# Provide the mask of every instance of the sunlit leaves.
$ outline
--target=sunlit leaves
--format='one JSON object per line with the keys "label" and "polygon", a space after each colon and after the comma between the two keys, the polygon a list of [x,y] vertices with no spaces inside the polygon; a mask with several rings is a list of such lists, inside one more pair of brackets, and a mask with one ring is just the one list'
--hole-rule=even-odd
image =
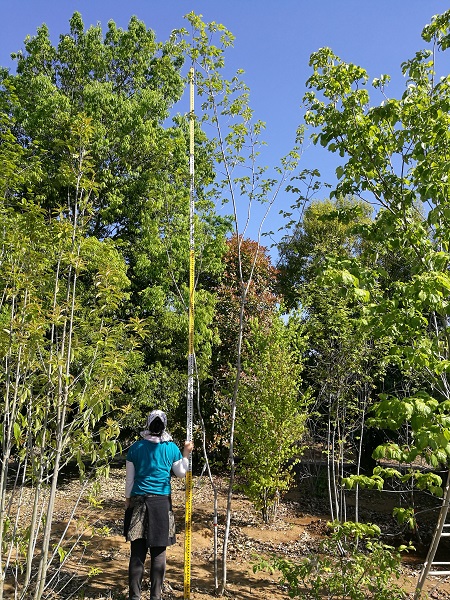
{"label": "sunlit leaves", "polygon": [[[346,163],[338,168],[339,183],[335,193],[340,194],[371,192],[384,207],[393,201],[410,206],[418,194],[422,201],[436,202],[447,187],[442,154],[435,152],[438,146],[447,148],[448,117],[446,107],[448,96],[448,84],[444,78],[435,87],[435,95],[430,93],[434,82],[433,63],[430,51],[418,52],[414,58],[403,65],[404,72],[409,76],[410,85],[401,100],[386,99],[379,106],[371,107],[366,87],[367,75],[361,68],[341,61],[330,49],[322,48],[310,57],[314,72],[307,84],[320,93],[308,92],[305,97],[307,108],[306,121],[312,125],[320,128],[314,139],[347,159]],[[445,15],[436,18],[433,25],[428,27],[426,39],[430,40],[431,33],[445,29]],[[384,91],[389,79],[386,75],[374,80],[372,85]],[[396,164],[403,164],[402,170],[396,170]],[[431,118],[434,122],[432,127],[427,126]]]}
{"label": "sunlit leaves", "polygon": [[[411,442],[406,446],[402,447],[397,444],[391,443],[380,446],[374,451],[374,458],[381,460],[386,459],[401,463],[412,464],[419,455],[430,465],[435,468],[448,464],[450,453],[450,432],[447,406],[445,402],[439,402],[425,392],[418,392],[415,396],[401,399],[385,395],[375,406],[373,412],[372,424],[394,431],[399,429],[406,421],[411,425]],[[418,481],[416,475],[414,480]],[[388,477],[391,474],[385,473]]]}
{"label": "sunlit leaves", "polygon": [[372,523],[338,522],[327,523],[331,533],[322,543],[319,554],[312,553],[301,560],[293,561],[282,558],[276,558],[269,562],[264,560],[253,567],[255,571],[262,568],[279,570],[282,575],[282,583],[287,586],[289,596],[293,598],[307,597],[313,600],[319,600],[325,596],[329,598],[345,597],[354,600],[370,599],[385,600],[402,600],[407,595],[400,586],[395,583],[400,574],[401,556],[399,552],[412,549],[412,547],[401,546],[397,549],[380,542],[380,528]]}
{"label": "sunlit leaves", "polygon": [[[448,332],[450,281],[448,276],[450,223],[448,175],[450,82],[447,76],[438,78],[435,51],[429,48],[419,51],[401,66],[407,82],[401,99],[387,98],[389,77],[384,75],[372,81],[374,90],[383,95],[379,105],[368,97],[368,74],[357,66],[346,63],[325,47],[311,56],[312,74],[305,100],[307,108],[306,121],[316,128],[313,140],[344,158],[336,172],[339,180],[332,197],[350,193],[373,200],[381,207],[373,223],[358,228],[362,239],[362,253],[348,261],[339,256],[332,260],[327,258],[321,280],[330,287],[333,281],[345,298],[359,299],[363,331],[375,341],[387,344],[380,364],[397,370],[407,390],[379,396],[381,400],[375,405],[370,423],[379,428],[405,433],[409,443],[389,443],[379,447],[373,455],[376,460],[411,464],[420,458],[433,468],[447,467],[449,458],[448,399],[448,379],[450,352]],[[443,50],[448,47],[450,11],[435,17],[423,32],[423,39]],[[441,481],[414,471],[404,481],[411,479],[417,487],[441,494]],[[362,485],[378,485],[380,478],[399,476],[383,468],[374,482],[357,481]]]}
{"label": "sunlit leaves", "polygon": [[246,350],[239,394],[239,413],[237,421],[237,454],[239,458],[240,471],[245,480],[243,488],[256,507],[261,510],[265,522],[275,515],[279,499],[289,488],[293,480],[293,469],[301,453],[301,441],[308,412],[309,393],[302,394],[299,389],[301,368],[300,357],[295,348],[297,344],[302,344],[303,340],[294,340],[292,346],[290,336],[295,337],[298,333],[295,328],[287,329],[279,318],[274,317],[273,322],[269,324],[253,319],[251,323],[252,333]]}

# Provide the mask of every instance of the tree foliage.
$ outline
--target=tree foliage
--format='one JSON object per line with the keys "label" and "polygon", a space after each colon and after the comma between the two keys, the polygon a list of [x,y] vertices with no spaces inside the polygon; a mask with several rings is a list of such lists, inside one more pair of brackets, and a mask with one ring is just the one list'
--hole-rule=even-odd
{"label": "tree foliage", "polygon": [[401,562],[401,551],[410,551],[411,547],[402,546],[397,549],[380,541],[380,528],[372,523],[364,524],[349,522],[341,523],[329,523],[330,535],[321,545],[320,554],[310,554],[298,562],[278,557],[270,563],[264,560],[255,565],[254,570],[265,568],[270,570],[274,568],[280,571],[282,575],[281,580],[288,588],[289,597],[307,600],[315,600],[339,598],[347,598],[353,600],[373,599],[382,600],[394,599],[399,600],[406,598],[406,593],[396,581],[400,578]]}
{"label": "tree foliage", "polygon": [[331,259],[344,259],[361,254],[363,239],[356,226],[369,223],[371,219],[372,208],[368,203],[354,198],[339,198],[335,200],[313,201],[306,206],[302,212],[302,219],[295,224],[292,233],[287,234],[278,245],[279,255],[278,267],[279,271],[279,285],[287,308],[297,308],[301,302],[302,289],[314,280],[320,272],[326,269]]}
{"label": "tree foliage", "polygon": [[[174,113],[185,87],[184,58],[195,61],[202,116],[195,123],[196,367],[205,402],[210,449],[227,449],[231,476],[227,506],[222,593],[226,586],[226,553],[235,470],[234,436],[246,491],[267,518],[279,495],[288,488],[304,430],[310,392],[315,402],[315,418],[308,423],[326,450],[329,469],[329,497],[334,516],[345,518],[345,503],[338,485],[382,487],[387,476],[441,494],[439,476],[378,466],[372,474],[346,478],[345,461],[362,455],[367,410],[372,428],[388,432],[390,440],[375,450],[373,458],[411,464],[421,456],[431,467],[448,466],[450,451],[449,241],[450,207],[448,183],[450,76],[438,77],[440,57],[450,46],[449,10],[423,29],[423,40],[430,45],[401,66],[408,83],[400,100],[388,97],[389,79],[385,74],[371,83],[381,102],[370,101],[368,72],[323,48],[312,54],[304,121],[314,129],[313,140],[342,158],[330,199],[304,207],[302,218],[281,242],[279,269],[273,267],[267,249],[260,245],[261,222],[256,241],[247,239],[249,217],[240,224],[241,203],[249,216],[255,202],[264,208],[263,222],[283,186],[298,194],[300,182],[317,192],[316,171],[296,173],[304,128],[296,131],[296,146],[281,160],[273,175],[259,163],[264,123],[254,118],[241,70],[228,81],[224,76],[225,50],[233,44],[233,35],[223,26],[189,13],[191,32],[177,31],[163,44],[134,16],[124,31],[110,21],[105,34],[99,25],[86,29],[77,12],[55,46],[45,25],[25,41],[24,51],[16,53],[17,72],[0,71],[0,339],[2,405],[0,499],[0,598],[6,573],[12,573],[23,598],[32,590],[36,600],[57,582],[51,567],[71,553],[51,529],[59,472],[68,461],[76,461],[85,482],[89,479],[86,463],[105,466],[118,449],[119,419],[130,435],[150,407],[163,407],[182,422],[188,319],[189,158],[187,118]],[[279,562],[295,589],[300,575],[312,585],[312,597],[330,582],[337,591],[345,579],[356,596],[364,592],[352,576],[322,579],[311,561],[298,566]],[[11,507],[21,504],[24,485],[31,482],[35,493],[32,520],[25,528]],[[323,559],[323,568],[350,567],[372,589],[360,555],[353,562]],[[396,574],[396,560],[378,544],[369,541],[372,557]],[[337,527],[334,540],[339,546],[342,536],[367,534],[349,524]],[[231,219],[217,216],[216,203],[230,204]],[[18,463],[16,485],[10,490],[12,462]],[[284,296],[289,322],[279,318]],[[31,568],[39,554],[39,571]],[[372,218],[370,202],[378,207]]]}
{"label": "tree foliage", "polygon": [[244,325],[243,334],[245,338],[251,335],[250,320],[256,318],[263,323],[270,323],[276,311],[280,298],[276,293],[277,277],[277,272],[271,261],[267,249],[254,241],[233,235],[227,242],[227,252],[224,257],[224,272],[215,290],[217,299],[215,321],[221,344],[215,349],[216,365],[228,370],[236,364],[236,350],[239,326],[239,315],[242,291],[242,285],[241,276],[244,281],[250,280],[245,302],[243,319]]}
{"label": "tree foliage", "polygon": [[[0,554],[1,576],[0,597],[4,597],[5,574],[13,572],[15,590],[24,597],[32,594],[37,600],[57,582],[47,574],[66,554],[64,535],[56,538],[52,526],[56,490],[61,470],[70,461],[75,461],[84,477],[87,462],[105,468],[119,449],[118,438],[119,431],[114,392],[123,382],[127,368],[137,348],[132,331],[143,333],[139,321],[124,323],[117,319],[121,306],[126,299],[128,283],[125,261],[111,240],[100,240],[88,234],[92,215],[91,195],[95,189],[94,174],[89,151],[92,131],[88,120],[79,118],[74,124],[66,144],[65,163],[60,165],[60,175],[70,187],[66,205],[47,213],[33,194],[34,171],[25,171],[12,197],[12,186],[1,200],[0,219],[2,238],[0,249],[0,354],[3,366],[0,382],[3,396],[1,437],[2,455],[0,482]],[[25,484],[32,484],[34,493],[31,521],[23,522],[21,512]],[[2,163],[21,161],[24,151],[19,143],[11,143],[2,154]],[[39,555],[39,570],[33,572],[31,567]],[[11,471],[14,461],[17,474],[14,481]],[[8,131],[4,133],[8,143],[11,139]]]}
{"label": "tree foliage", "polygon": [[[412,376],[417,381],[410,398],[389,393],[375,409],[373,425],[398,429],[405,420],[409,424],[411,435],[403,448],[394,443],[390,449],[400,458],[421,456],[431,464],[447,464],[449,431],[439,415],[448,399],[448,321],[449,313],[448,248],[449,214],[447,170],[449,102],[450,81],[448,76],[438,77],[440,51],[447,50],[450,12],[434,18],[421,36],[435,48],[422,50],[401,66],[408,84],[400,100],[387,97],[389,77],[385,75],[371,83],[376,93],[382,92],[383,100],[379,105],[370,105],[368,75],[363,68],[342,62],[329,48],[322,48],[311,56],[312,75],[308,82],[311,89],[306,96],[307,122],[318,129],[313,140],[343,157],[343,164],[336,170],[339,181],[333,194],[337,196],[349,194],[361,197],[368,194],[382,207],[372,226],[366,227],[364,235],[373,258],[396,254],[406,259],[409,269],[395,273],[388,286],[384,285],[387,274],[382,261],[376,260],[369,265],[358,258],[346,262],[345,268],[334,272],[336,281],[347,279],[354,292],[361,288],[368,297],[363,316],[373,339],[389,338],[390,346],[383,363],[397,366],[405,378]],[[417,206],[424,206],[423,218]]]}
{"label": "tree foliage", "polygon": [[[131,427],[143,422],[143,413],[156,405],[173,411],[185,393],[188,285],[188,153],[186,117],[178,115],[170,126],[165,122],[186,86],[182,70],[184,46],[173,36],[165,43],[157,42],[154,33],[133,17],[125,31],[110,22],[104,35],[99,25],[85,30],[80,14],[73,14],[68,32],[53,46],[45,25],[25,41],[25,50],[14,55],[18,65],[15,74],[3,69],[0,75],[0,133],[2,246],[1,283],[2,358],[5,364],[3,418],[0,531],[4,531],[7,553],[0,556],[4,574],[14,565],[17,589],[28,595],[32,587],[36,600],[58,580],[48,576],[49,568],[70,553],[51,530],[55,496],[60,471],[68,461],[76,460],[84,476],[86,462],[106,465],[118,450],[119,423]],[[217,217],[202,188],[212,179],[206,136],[196,127],[197,181],[196,239],[198,252],[197,362],[200,376],[205,376],[211,356],[214,299],[210,282],[220,275],[228,221]],[[19,511],[11,528],[6,493],[11,459],[17,460],[25,481],[37,485],[31,524],[20,525]],[[41,562],[37,576],[30,568],[39,550]],[[44,504],[43,484],[50,481],[50,493]],[[22,487],[15,489],[20,501]]]}
{"label": "tree foliage", "polygon": [[287,328],[281,319],[274,315],[270,323],[259,322],[255,317],[250,322],[252,336],[247,339],[242,378],[239,394],[239,413],[237,421],[237,449],[240,476],[244,478],[243,489],[261,513],[264,521],[269,522],[275,518],[279,501],[295,480],[295,467],[302,453],[302,439],[308,414],[308,394],[300,392],[301,352],[304,341],[295,327]]}
{"label": "tree foliage", "polygon": [[[242,79],[243,70],[239,70],[229,81],[223,74],[225,49],[232,45],[234,37],[224,26],[214,22],[204,23],[200,16],[190,13],[187,17],[191,25],[191,39],[188,49],[188,54],[196,65],[198,94],[203,97],[202,110],[202,122],[213,126],[212,147],[216,177],[211,190],[212,197],[231,205],[237,254],[239,300],[239,310],[234,371],[234,382],[230,392],[230,419],[227,427],[229,448],[228,459],[230,470],[222,562],[223,576],[220,593],[224,594],[227,581],[227,550],[231,519],[231,508],[235,471],[234,445],[236,417],[238,408],[238,396],[242,367],[242,353],[245,324],[245,308],[258,258],[261,233],[263,223],[287,179],[297,167],[300,152],[297,145],[281,159],[279,165],[275,167],[275,177],[267,176],[267,168],[260,166],[259,155],[263,142],[261,136],[265,124],[255,118],[249,100],[249,89]],[[241,249],[250,221],[251,209],[256,202],[265,210],[259,226],[255,251],[249,263],[250,269],[244,274]],[[240,226],[240,207],[243,203],[247,217],[243,219],[244,225]],[[301,143],[302,127],[296,134],[296,142]]]}
{"label": "tree foliage", "polygon": [[[50,218],[54,210],[66,204],[77,183],[68,177],[77,123],[86,122],[89,126],[89,164],[93,174],[90,196],[92,214],[87,233],[101,239],[109,238],[115,241],[127,264],[131,293],[120,310],[125,320],[131,316],[147,321],[142,357],[137,358],[123,388],[122,401],[133,409],[127,414],[130,427],[135,427],[149,407],[160,405],[170,411],[177,406],[185,387],[185,341],[187,337],[189,205],[189,158],[187,118],[174,113],[174,107],[184,91],[185,79],[182,72],[185,48],[175,33],[167,42],[158,42],[153,31],[133,16],[125,30],[110,21],[104,34],[99,24],[85,29],[80,15],[76,12],[71,19],[69,32],[61,35],[57,44],[53,46],[46,25],[39,28],[36,35],[26,39],[24,51],[14,54],[18,67],[15,75],[3,70],[0,80],[0,105],[9,119],[9,131],[21,148],[21,163],[34,166],[31,193]],[[228,220],[218,217],[203,191],[213,178],[206,135],[196,126],[196,244],[198,256],[197,361],[200,375],[204,377],[211,357],[212,334],[210,326],[215,306],[209,283],[220,275]],[[12,207],[22,191],[20,186],[6,191]],[[166,124],[172,114],[173,122]]]}

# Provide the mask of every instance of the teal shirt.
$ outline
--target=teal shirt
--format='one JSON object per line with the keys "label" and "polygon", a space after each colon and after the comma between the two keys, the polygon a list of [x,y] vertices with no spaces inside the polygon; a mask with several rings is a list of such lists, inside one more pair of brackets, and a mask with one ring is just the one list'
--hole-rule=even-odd
{"label": "teal shirt", "polygon": [[182,459],[181,452],[175,443],[171,442],[164,442],[156,443],[143,439],[134,442],[127,454],[126,460],[133,463],[135,469],[134,484],[131,493],[132,496],[152,494],[163,495],[170,495],[171,491],[170,480],[170,472],[173,463]]}

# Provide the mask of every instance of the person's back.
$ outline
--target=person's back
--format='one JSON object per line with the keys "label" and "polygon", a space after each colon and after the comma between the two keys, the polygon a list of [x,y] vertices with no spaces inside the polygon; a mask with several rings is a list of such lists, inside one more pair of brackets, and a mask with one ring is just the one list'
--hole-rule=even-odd
{"label": "person's back", "polygon": [[182,458],[180,451],[176,445],[170,441],[156,443],[146,439],[142,439],[135,442],[130,448],[127,455],[127,460],[132,462],[134,466],[134,484],[130,494],[133,496],[149,494],[170,495],[170,476],[172,465]]}
{"label": "person's back", "polygon": [[150,548],[151,562],[150,576],[151,586],[151,600],[160,600],[166,562],[166,547],[175,543],[175,532],[171,501],[171,488],[170,483],[171,469],[178,478],[184,476],[188,467],[188,457],[193,448],[192,442],[186,442],[182,454],[166,430],[167,420],[166,415],[161,411],[157,410],[150,413],[147,422],[148,429],[140,433],[143,438],[133,443],[127,453],[126,462],[125,504],[126,508],[124,528],[125,537],[131,544],[129,571],[129,582],[130,600],[140,600],[144,566],[148,548]]}

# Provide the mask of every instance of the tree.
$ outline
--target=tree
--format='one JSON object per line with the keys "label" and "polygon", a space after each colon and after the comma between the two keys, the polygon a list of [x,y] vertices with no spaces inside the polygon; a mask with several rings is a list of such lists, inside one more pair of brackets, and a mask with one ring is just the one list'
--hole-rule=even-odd
{"label": "tree", "polygon": [[[310,386],[314,399],[313,417],[309,423],[309,433],[314,443],[323,447],[326,454],[330,508],[333,518],[340,519],[346,516],[346,499],[340,483],[348,464],[355,463],[357,472],[368,463],[364,459],[366,448],[364,432],[367,412],[372,402],[372,392],[380,372],[379,362],[384,345],[374,343],[363,324],[364,305],[368,298],[365,291],[359,289],[354,293],[346,293],[348,286],[355,288],[351,273],[336,281],[334,275],[337,270],[345,268],[352,257],[361,257],[365,242],[362,229],[371,224],[369,204],[355,199],[339,199],[335,201],[314,201],[304,208],[302,221],[296,224],[292,235],[285,236],[280,245],[280,288],[286,294],[291,310],[295,310],[291,318],[301,323],[308,341],[304,354],[304,381]],[[356,521],[358,518],[358,502],[356,502]]]}
{"label": "tree", "polygon": [[266,523],[275,518],[279,501],[294,481],[293,470],[302,452],[302,439],[308,414],[308,393],[300,393],[301,346],[304,342],[294,327],[286,327],[281,318],[274,316],[270,323],[259,322],[255,317],[250,322],[252,336],[247,339],[242,378],[239,394],[240,409],[236,427],[237,453],[239,460],[239,473],[244,479],[243,489],[257,509],[261,510],[263,519]]}
{"label": "tree", "polygon": [[[240,324],[239,316],[241,301],[241,293],[239,281],[239,261],[237,251],[237,240],[234,235],[227,242],[227,252],[224,256],[224,272],[215,289],[216,297],[216,309],[213,323],[217,333],[217,341],[213,347],[213,357],[211,365],[211,378],[207,383],[209,390],[205,398],[209,399],[204,411],[209,410],[210,427],[208,432],[209,448],[220,457],[229,451],[227,428],[230,416],[230,408],[229,397],[234,384],[237,346]],[[276,270],[272,265],[266,248],[249,239],[241,239],[241,265],[245,279],[249,276],[252,265],[252,261],[256,260],[245,304],[243,318],[243,337],[249,344],[252,337],[251,319],[256,319],[267,327],[276,319],[277,305],[281,299],[275,292],[276,284]],[[245,344],[241,352],[245,357],[247,344]]]}
{"label": "tree", "polygon": [[279,286],[287,308],[298,308],[302,287],[308,285],[325,267],[330,258],[345,259],[351,256],[357,256],[361,253],[363,240],[356,226],[370,223],[372,208],[368,203],[354,198],[339,198],[335,200],[313,201],[303,207],[301,219],[293,225],[293,232],[286,234],[278,245],[279,259],[277,266],[279,270]]}
{"label": "tree", "polygon": [[[240,289],[239,284],[240,269],[244,280],[251,278],[244,308],[244,338],[252,333],[249,324],[250,318],[257,318],[262,322],[266,323],[270,322],[277,309],[281,299],[275,292],[277,280],[277,271],[273,265],[267,249],[256,241],[232,236],[227,242],[227,252],[224,258],[224,272],[215,290],[217,295],[217,309],[215,321],[220,339],[220,344],[216,351],[220,354],[216,364],[226,368],[236,363],[236,342],[239,326]],[[238,254],[238,247],[240,247],[240,261]]]}
{"label": "tree", "polygon": [[[142,412],[158,403],[173,411],[185,391],[185,342],[187,338],[188,162],[186,118],[177,116],[171,128],[164,124],[184,88],[182,47],[173,37],[165,44],[156,43],[154,33],[134,17],[124,32],[111,21],[104,37],[99,25],[86,30],[77,12],[70,21],[70,32],[53,47],[45,25],[25,41],[25,51],[15,55],[18,70],[14,75],[3,69],[0,74],[1,144],[4,255],[10,258],[1,264],[5,364],[4,457],[0,483],[2,508],[6,504],[9,459],[20,445],[19,461],[23,474],[37,485],[30,530],[17,528],[21,518],[18,510],[12,529],[3,508],[2,514],[7,555],[0,556],[5,573],[14,562],[17,589],[25,596],[33,586],[36,600],[56,582],[55,558],[63,564],[70,551],[52,533],[53,505],[60,469],[75,458],[85,478],[85,460],[106,465],[117,450],[118,425],[112,414],[120,403],[122,420],[131,427],[142,420]],[[206,373],[210,357],[214,300],[206,286],[220,273],[228,221],[217,217],[202,188],[212,177],[205,137],[197,126],[198,166],[197,239],[202,268],[199,272],[198,363],[200,376]],[[30,569],[41,540],[40,567],[36,582]],[[52,482],[48,505],[44,510],[42,488],[45,481]],[[23,559],[27,563],[24,580],[18,576]],[[137,331],[142,347],[138,352],[133,331]],[[37,263],[36,278],[31,270]],[[16,490],[20,501],[21,484]]]}
{"label": "tree", "polygon": [[[56,491],[61,470],[70,461],[76,461],[84,478],[88,481],[85,464],[90,461],[100,474],[119,448],[117,439],[119,431],[113,400],[116,387],[122,383],[129,358],[136,350],[130,328],[141,330],[140,323],[122,323],[117,317],[129,284],[125,262],[110,240],[101,240],[87,235],[92,214],[90,197],[95,185],[89,150],[92,132],[88,119],[78,119],[73,125],[58,175],[72,192],[67,199],[67,204],[48,218],[45,211],[33,197],[2,198],[0,209],[0,224],[3,235],[0,250],[0,355],[4,368],[0,377],[3,400],[1,429],[2,457],[0,479],[0,598],[6,597],[5,582],[8,572],[13,574],[15,592],[19,598],[33,597],[37,600],[57,584],[57,573],[73,549],[62,534],[57,536],[53,530],[53,517]],[[23,488],[28,483],[33,484],[34,494],[31,521],[22,522]],[[29,170],[23,180],[32,188],[35,171]],[[16,479],[12,478],[10,471],[13,459],[19,464]],[[2,153],[2,163],[12,159],[8,154]],[[39,562],[38,572],[31,570],[37,558]],[[13,162],[22,158],[20,146]]]}
{"label": "tree", "polygon": [[[185,392],[185,358],[187,333],[188,273],[189,155],[186,117],[177,114],[170,126],[166,124],[185,88],[183,73],[184,46],[175,35],[163,43],[157,41],[154,33],[135,17],[131,18],[127,29],[121,30],[111,20],[104,35],[99,24],[85,29],[80,13],[73,13],[68,33],[60,36],[58,44],[52,45],[46,25],[39,28],[36,35],[26,39],[24,51],[15,54],[18,70],[14,75],[3,70],[0,77],[0,100],[2,109],[10,118],[10,131],[22,148],[21,164],[35,161],[32,195],[45,210],[48,220],[74,190],[64,172],[70,140],[70,132],[78,120],[86,119],[90,128],[89,158],[94,175],[90,198],[92,213],[87,233],[101,239],[109,238],[115,241],[127,264],[131,293],[120,308],[123,319],[133,316],[146,321],[147,331],[141,354],[130,367],[121,394],[122,403],[131,407],[126,420],[130,429],[142,422],[143,414],[157,404],[173,412]],[[218,217],[203,191],[213,177],[206,136],[196,127],[197,248],[199,253],[197,331],[199,373],[204,376],[210,360],[212,337],[210,326],[214,308],[213,294],[208,290],[209,280],[220,276],[225,234],[229,227],[227,220]],[[7,191],[11,205],[20,200],[23,188]]]}
{"label": "tree", "polygon": [[[225,593],[227,581],[227,548],[231,519],[231,509],[235,471],[234,442],[239,387],[242,369],[241,360],[245,319],[245,306],[258,257],[258,251],[263,223],[288,177],[297,167],[299,153],[297,145],[283,158],[275,169],[275,177],[267,176],[265,167],[258,166],[258,158],[262,144],[261,135],[265,124],[255,119],[249,103],[249,89],[243,81],[241,69],[230,81],[223,77],[224,51],[233,44],[233,35],[222,25],[213,22],[205,24],[198,15],[190,13],[187,17],[193,30],[186,52],[196,66],[196,79],[198,94],[203,97],[202,110],[202,124],[212,125],[214,132],[211,137],[214,165],[217,171],[211,190],[211,197],[223,203],[231,202],[238,268],[239,311],[234,372],[234,385],[230,395],[229,454],[230,476],[228,492],[226,521],[222,557],[223,575],[220,593]],[[244,274],[241,250],[249,222],[252,207],[256,202],[266,207],[259,226],[256,251],[250,261],[249,270]],[[241,230],[239,221],[238,202],[246,202],[247,218]],[[295,140],[301,144],[302,130],[298,130]],[[215,46],[210,41],[215,37],[219,37],[219,45]]]}
{"label": "tree", "polygon": [[[381,297],[374,297],[373,291],[386,273],[379,264],[367,270],[356,259],[347,271],[354,275],[354,288],[364,288],[371,296],[365,316],[372,336],[388,336],[393,340],[384,362],[397,365],[405,376],[412,373],[423,382],[407,399],[392,395],[383,396],[375,412],[376,424],[396,431],[408,422],[410,437],[404,445],[394,443],[380,449],[377,456],[390,456],[409,463],[419,455],[432,465],[448,464],[450,434],[446,414],[449,398],[447,373],[450,355],[448,330],[450,281],[448,276],[449,202],[447,170],[450,81],[448,76],[437,78],[439,51],[448,50],[450,36],[450,11],[434,18],[424,29],[421,37],[433,47],[418,52],[401,66],[408,84],[400,100],[387,97],[388,75],[374,80],[372,86],[385,97],[380,105],[371,106],[367,87],[368,75],[362,68],[343,62],[326,47],[310,56],[314,71],[308,83],[312,90],[306,96],[308,123],[319,128],[313,139],[345,159],[337,171],[339,181],[332,195],[370,195],[383,208],[366,234],[390,251],[405,256],[412,267],[409,277],[400,276]],[[440,493],[435,478],[413,471],[408,476]],[[416,218],[416,204],[425,206],[426,218]]]}

